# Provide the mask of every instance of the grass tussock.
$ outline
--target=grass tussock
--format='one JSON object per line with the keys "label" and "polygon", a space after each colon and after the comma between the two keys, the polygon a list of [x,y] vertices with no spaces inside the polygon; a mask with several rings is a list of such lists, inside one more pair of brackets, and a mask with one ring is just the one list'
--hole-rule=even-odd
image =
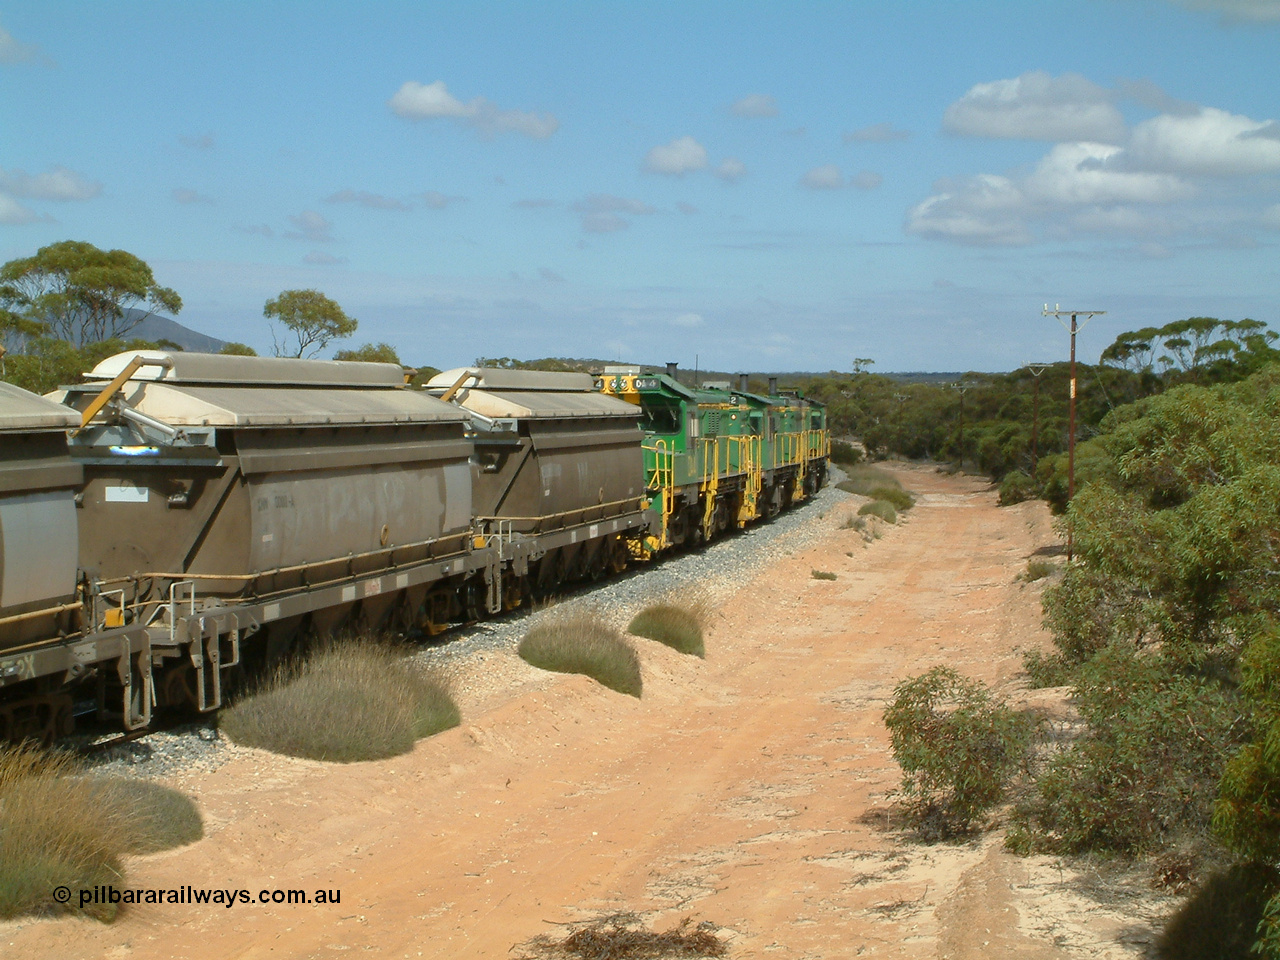
{"label": "grass tussock", "polygon": [[908,492],[900,487],[879,486],[872,489],[868,495],[874,500],[887,502],[891,504],[899,511],[907,511],[915,505],[915,498]]}
{"label": "grass tussock", "polygon": [[818,580],[833,581],[837,579],[837,575],[833,572],[814,569],[811,572],[811,578]]}
{"label": "grass tussock", "polygon": [[704,632],[709,619],[710,611],[706,603],[698,599],[686,599],[668,598],[645,607],[632,620],[627,628],[627,633],[660,642],[682,653],[705,658]]}
{"label": "grass tussock", "polygon": [[[68,912],[81,913],[108,922],[115,918],[119,906],[106,903],[80,908],[75,891],[101,884],[119,884],[124,875],[121,858],[126,854],[151,852],[193,841],[203,834],[199,813],[185,795],[156,784],[85,776],[76,761],[66,754],[51,753],[28,746],[0,748],[0,918]],[[68,904],[57,904],[50,894],[58,886],[70,887],[74,894]]]}
{"label": "grass tussock", "polygon": [[846,478],[836,484],[837,489],[862,496],[872,496],[877,489],[890,489],[903,490],[902,485],[893,474],[886,470],[867,464],[862,464],[845,468]]}
{"label": "grass tussock", "polygon": [[184,793],[155,782],[111,777],[94,781],[103,804],[126,810],[131,825],[124,852],[137,855],[152,853],[187,845],[203,837],[203,821],[195,802]]}
{"label": "grass tussock", "polygon": [[320,647],[302,660],[281,667],[265,684],[222,711],[218,725],[233,742],[290,756],[333,762],[354,762],[387,758],[409,752],[417,740],[459,724],[460,714],[444,679],[409,661],[395,645],[347,639]]}
{"label": "grass tussock", "polygon": [[860,516],[874,516],[890,524],[897,523],[897,512],[893,504],[883,500],[874,500],[863,505],[858,512]]}
{"label": "grass tussock", "polygon": [[1042,579],[1054,573],[1058,569],[1056,565],[1044,560],[1034,558],[1029,560],[1025,571],[1018,578],[1028,583]]}
{"label": "grass tussock", "polygon": [[582,674],[591,677],[610,689],[639,698],[642,692],[642,681],[638,657],[635,650],[617,631],[594,612],[566,612],[552,611],[532,627],[519,644],[518,653],[527,662],[536,668],[557,672]]}
{"label": "grass tussock", "polygon": [[728,943],[716,936],[718,928],[707,920],[696,924],[688,917],[669,930],[661,933],[646,929],[640,917],[632,913],[618,913],[574,928],[567,936],[558,939],[547,935],[538,936],[521,946],[527,951],[521,955],[522,960],[663,960],[678,958],[720,957],[727,955]]}

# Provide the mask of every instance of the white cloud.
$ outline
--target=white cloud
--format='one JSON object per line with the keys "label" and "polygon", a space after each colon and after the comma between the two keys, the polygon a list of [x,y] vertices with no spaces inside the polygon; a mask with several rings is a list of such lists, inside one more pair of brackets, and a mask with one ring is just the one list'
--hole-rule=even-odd
{"label": "white cloud", "polygon": [[882,185],[883,181],[883,176],[878,173],[871,171],[861,171],[850,179],[850,185],[858,189],[865,190],[870,190],[875,189]]}
{"label": "white cloud", "polygon": [[181,204],[209,204],[213,203],[212,199],[201,194],[196,190],[188,188],[176,188],[171,192],[171,196],[174,201]]}
{"label": "white cloud", "polygon": [[33,211],[19,203],[14,198],[0,192],[0,223],[12,225],[22,225],[43,219]]}
{"label": "white cloud", "polygon": [[1268,208],[1261,214],[1260,221],[1264,226],[1280,230],[1280,204],[1275,204]]}
{"label": "white cloud", "polygon": [[1219,13],[1224,21],[1247,21],[1264,23],[1271,22],[1280,22],[1280,0],[1171,0],[1175,3],[1188,9]]}
{"label": "white cloud", "polygon": [[410,209],[409,205],[400,200],[366,191],[356,191],[349,189],[344,189],[326,198],[327,203],[354,203],[367,208],[376,209],[405,211]]}
{"label": "white cloud", "polygon": [[844,143],[879,143],[908,140],[911,135],[909,131],[895,130],[890,122],[884,122],[856,130],[846,132],[841,136]]}
{"label": "white cloud", "polygon": [[944,113],[943,126],[948,132],[964,136],[1059,141],[1077,140],[1110,143],[1122,143],[1126,130],[1123,118],[1112,102],[1112,94],[1076,73],[1054,78],[1040,70],[1012,78],[974,85],[961,99],[950,105]]}
{"label": "white cloud", "polygon": [[712,172],[718,178],[730,183],[734,183],[746,174],[747,170],[745,166],[740,160],[730,157],[722,161]]}
{"label": "white cloud", "polygon": [[[1242,229],[1263,225],[1256,212],[1267,185],[1257,177],[1280,175],[1280,124],[1174,99],[1149,80],[1119,80],[1110,92],[1075,74],[1054,78],[1039,72],[976,87],[947,109],[944,125],[954,132],[982,136],[1058,139],[1031,171],[1002,176],[985,175],[941,182],[933,195],[907,212],[906,231],[920,235],[969,243],[1027,243],[1039,237],[1066,241],[1088,233],[1130,237],[1219,235],[1229,242],[1239,242]],[[1159,112],[1127,132],[1113,104],[1122,99]],[[1238,178],[1229,192],[1205,182],[1207,178]],[[1102,136],[1084,136],[1089,129]]]}
{"label": "white cloud", "polygon": [[559,120],[551,113],[538,113],[501,109],[484,97],[476,97],[464,103],[449,93],[444,82],[438,80],[430,84],[423,84],[413,81],[406,81],[388,102],[389,109],[404,119],[416,121],[440,118],[453,119],[488,137],[504,132],[514,132],[536,139],[548,139],[559,129]]}
{"label": "white cloud", "polygon": [[1176,230],[1176,219],[1151,213],[1143,206],[1167,205],[1191,199],[1196,192],[1192,184],[1172,174],[1132,170],[1121,147],[1095,143],[1067,143],[1055,145],[1029,174],[1018,178],[984,175],[939,182],[936,193],[908,212],[906,230],[921,236],[972,244],[1022,245],[1034,240],[1033,224],[1052,239],[1069,240],[1083,232],[1132,237],[1166,235]]}
{"label": "white cloud", "polygon": [[809,189],[820,190],[840,189],[845,185],[842,173],[835,164],[825,164],[809,170],[801,179],[801,185]]}
{"label": "white cloud", "polygon": [[732,112],[738,116],[755,118],[764,117],[774,117],[778,115],[776,100],[773,96],[760,94],[751,94],[734,103],[731,108]]}
{"label": "white cloud", "polygon": [[56,166],[47,172],[33,176],[19,169],[8,171],[0,169],[0,190],[16,197],[57,201],[81,201],[95,198],[101,191],[102,187],[100,183],[89,181],[68,168]]}
{"label": "white cloud", "polygon": [[649,151],[646,157],[645,166],[649,171],[672,176],[682,176],[686,173],[706,168],[708,161],[708,156],[705,148],[689,135],[676,139],[665,145],[656,146]]}
{"label": "white cloud", "polygon": [[1023,220],[1025,197],[1013,181],[1005,177],[990,175],[981,175],[954,181],[944,181],[937,185],[940,191],[908,211],[906,231],[926,237],[972,244],[1014,245],[1029,243],[1031,236]]}
{"label": "white cloud", "polygon": [[333,238],[330,232],[332,225],[327,219],[317,212],[304,209],[299,215],[288,217],[289,221],[297,228],[298,232],[285,234],[288,238],[302,240],[310,242],[332,242]]}
{"label": "white cloud", "polygon": [[1189,116],[1162,115],[1140,123],[1133,132],[1129,150],[1135,163],[1147,168],[1211,176],[1235,176],[1280,172],[1280,126],[1274,121],[1257,121],[1214,108],[1204,107],[1197,114]]}
{"label": "white cloud", "polygon": [[449,94],[444,81],[437,81],[426,85],[408,80],[389,101],[389,105],[394,112],[403,117],[414,120],[441,117],[468,118],[474,115],[477,108],[470,108]]}
{"label": "white cloud", "polygon": [[10,66],[34,61],[43,58],[40,50],[37,46],[21,43],[0,26],[0,65]]}
{"label": "white cloud", "polygon": [[684,327],[692,327],[701,326],[704,322],[703,316],[697,313],[691,312],[687,312],[678,315],[670,320],[672,325]]}
{"label": "white cloud", "polygon": [[1188,198],[1195,192],[1189,183],[1169,174],[1124,171],[1109,165],[1108,161],[1124,160],[1125,152],[1118,147],[1095,143],[1065,143],[1054,146],[1023,184],[1024,191],[1033,199],[1056,204],[1103,204],[1120,202],[1167,203]]}

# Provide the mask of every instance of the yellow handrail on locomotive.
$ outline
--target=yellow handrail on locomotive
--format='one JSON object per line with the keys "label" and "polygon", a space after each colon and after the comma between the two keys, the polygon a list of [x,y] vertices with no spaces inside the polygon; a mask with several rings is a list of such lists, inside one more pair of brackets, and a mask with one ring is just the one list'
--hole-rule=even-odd
{"label": "yellow handrail on locomotive", "polygon": [[714,518],[718,495],[720,468],[720,450],[719,437],[701,437],[703,443],[702,460],[702,478],[699,487],[705,498],[704,514],[702,522],[703,538],[709,540],[714,532]]}
{"label": "yellow handrail on locomotive", "polygon": [[[806,497],[805,488],[805,482],[808,469],[808,456],[809,444],[808,431],[804,431],[796,435],[797,443],[797,470],[794,482],[792,495],[793,500],[802,500]],[[800,455],[802,450],[805,455]]]}
{"label": "yellow handrail on locomotive", "polygon": [[643,449],[653,454],[653,466],[651,470],[646,463],[646,489],[658,491],[662,502],[662,522],[660,532],[652,549],[664,549],[670,545],[669,534],[670,518],[674,509],[675,492],[674,473],[674,452],[663,438],[646,438],[642,444]]}
{"label": "yellow handrail on locomotive", "polygon": [[744,479],[736,526],[743,527],[758,514],[758,496],[762,486],[762,478],[763,470],[761,437],[753,435],[725,437],[730,444],[737,444],[737,470],[744,475]]}

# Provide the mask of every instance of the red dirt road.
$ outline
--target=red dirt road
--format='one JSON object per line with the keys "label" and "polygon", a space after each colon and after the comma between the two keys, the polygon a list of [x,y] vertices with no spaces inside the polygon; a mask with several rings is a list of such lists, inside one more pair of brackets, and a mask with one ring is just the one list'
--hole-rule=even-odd
{"label": "red dirt road", "polygon": [[[584,678],[543,675],[519,663],[498,665],[518,682],[477,700],[462,689],[464,724],[389,762],[333,767],[246,751],[214,772],[188,776],[177,784],[197,798],[206,817],[206,837],[194,846],[130,862],[128,887],[287,888],[341,890],[339,905],[147,905],[130,908],[114,925],[67,919],[0,924],[0,953],[22,958],[256,958],[352,956],[482,958],[521,956],[513,946],[602,912],[637,911],[657,930],[690,916],[722,926],[732,957],[1041,957],[1133,954],[1106,946],[1113,928],[1052,912],[1034,874],[1045,865],[1012,859],[995,840],[958,847],[913,847],[886,829],[889,797],[899,780],[880,715],[895,683],[940,661],[1016,692],[1021,647],[1042,645],[1038,585],[1015,581],[1033,551],[1055,541],[1041,503],[999,509],[985,483],[901,467],[902,480],[921,497],[907,519],[870,544],[840,524],[857,506],[852,500],[826,513],[821,540],[777,564],[722,606],[708,635],[705,662],[638,639],[644,670],[644,699],[617,695]],[[813,569],[836,572],[836,581],[814,580]],[[1084,908],[1055,893],[1067,914]],[[493,668],[490,654],[467,669]]]}

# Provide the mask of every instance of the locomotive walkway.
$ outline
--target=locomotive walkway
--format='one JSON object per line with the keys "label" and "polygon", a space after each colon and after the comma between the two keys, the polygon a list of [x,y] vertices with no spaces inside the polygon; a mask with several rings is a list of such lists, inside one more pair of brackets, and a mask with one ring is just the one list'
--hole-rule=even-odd
{"label": "locomotive walkway", "polygon": [[[690,917],[719,925],[734,957],[1137,957],[1137,948],[1119,933],[1142,922],[1086,903],[1050,861],[1013,859],[994,839],[959,847],[908,845],[890,829],[890,799],[898,778],[880,716],[895,683],[940,661],[1018,695],[1021,648],[1043,644],[1037,585],[1016,581],[1033,552],[1055,541],[1043,504],[998,509],[985,483],[901,467],[902,482],[920,496],[906,521],[869,544],[843,524],[859,500],[826,509],[821,538],[760,574],[723,604],[708,636],[706,661],[683,657],[655,643],[638,641],[645,672],[642,701],[612,693],[584,678],[542,675],[517,662],[495,665],[518,682],[495,693],[492,684],[462,685],[464,724],[391,761],[337,767],[248,753],[209,773],[183,776],[175,783],[196,796],[206,817],[206,838],[193,846],[131,862],[128,886],[341,889],[340,905],[134,906],[111,927],[70,919],[0,924],[4,955],[28,958],[259,958],[339,956],[489,958],[523,955],[515,945],[603,912],[636,911],[656,930]],[[467,671],[495,670],[492,652],[464,663]],[[837,573],[834,582],[811,578],[813,569]]]}

